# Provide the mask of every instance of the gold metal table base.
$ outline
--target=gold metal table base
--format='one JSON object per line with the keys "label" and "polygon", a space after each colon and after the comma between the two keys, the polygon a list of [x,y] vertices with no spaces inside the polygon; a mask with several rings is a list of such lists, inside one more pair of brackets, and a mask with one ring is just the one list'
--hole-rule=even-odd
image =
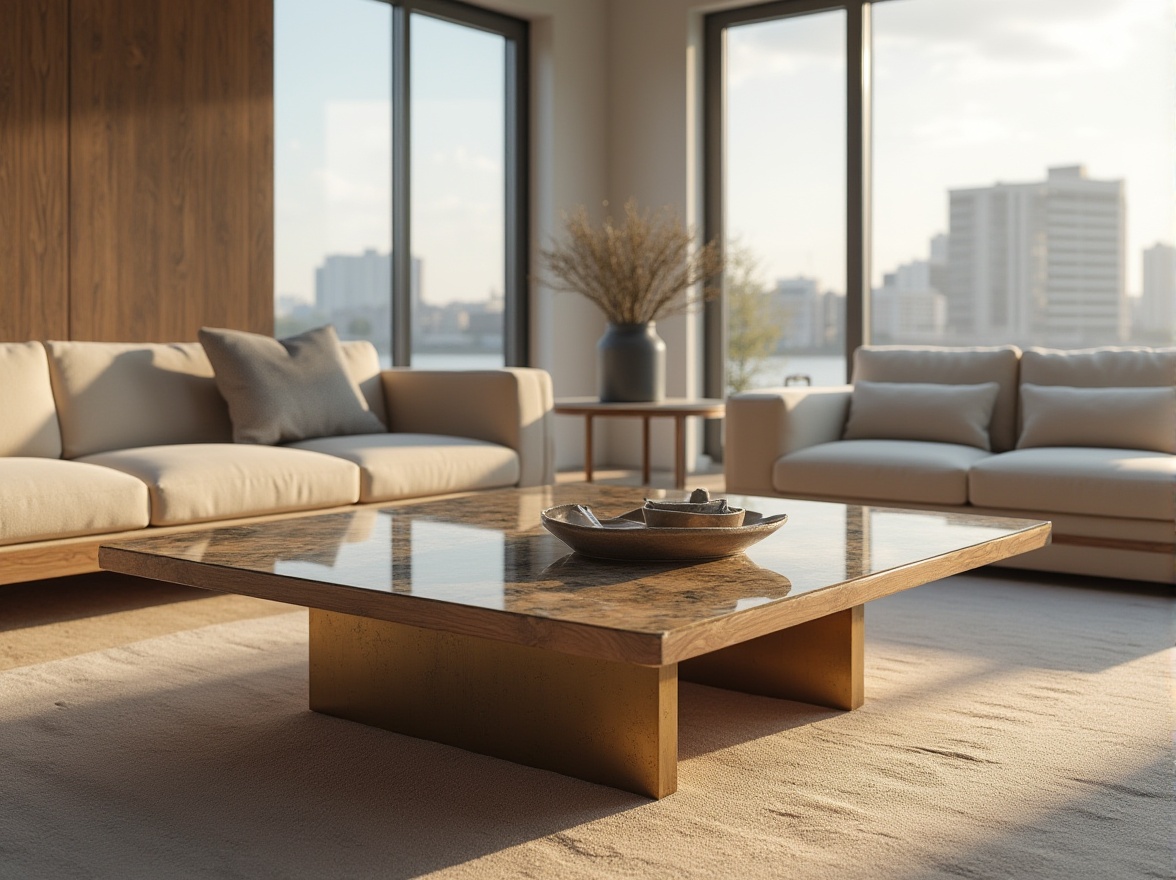
{"label": "gold metal table base", "polygon": [[862,605],[677,664],[653,667],[583,657],[479,637],[430,630],[387,621],[311,608],[310,613],[310,709],[332,715],[658,798],[671,794],[677,787],[677,676],[714,686],[850,709],[861,705],[863,686],[862,650],[864,633]]}

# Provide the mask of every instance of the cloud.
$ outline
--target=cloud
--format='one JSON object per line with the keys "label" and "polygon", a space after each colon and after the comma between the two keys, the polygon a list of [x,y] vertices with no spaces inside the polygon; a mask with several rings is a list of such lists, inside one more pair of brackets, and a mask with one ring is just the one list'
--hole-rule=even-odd
{"label": "cloud", "polygon": [[1016,138],[1016,134],[1007,122],[974,108],[962,108],[960,112],[955,113],[949,117],[934,117],[914,127],[913,131],[914,139],[929,150],[955,149],[1008,142]]}
{"label": "cloud", "polygon": [[[899,54],[916,56],[939,75],[951,74],[967,81],[1035,72],[1058,76],[1077,66],[1111,67],[1125,63],[1149,34],[1170,33],[1174,14],[1169,0],[889,0],[873,5],[875,61]],[[823,68],[845,68],[844,13],[824,12],[730,28],[728,32],[729,74],[734,87],[751,80],[802,74]]]}
{"label": "cloud", "polygon": [[1170,22],[1170,10],[1163,0],[983,0],[894,0],[874,6],[874,44],[877,54],[912,52],[943,60],[954,60],[956,69],[973,66],[973,74],[1014,75],[1028,68],[1053,68],[1058,72],[1071,65],[1114,64],[1128,57],[1142,24],[1154,29]]}
{"label": "cloud", "polygon": [[430,164],[436,168],[445,169],[451,169],[493,174],[501,174],[503,170],[501,161],[497,161],[489,156],[476,153],[463,146],[459,146],[449,150],[437,150],[430,154],[429,159]]}
{"label": "cloud", "polygon": [[384,209],[390,204],[389,190],[386,184],[387,174],[384,180],[373,180],[370,176],[363,174],[363,169],[341,169],[334,167],[316,169],[312,175],[318,183],[325,198],[329,203],[354,207],[369,206]]}
{"label": "cloud", "polygon": [[841,12],[825,12],[733,28],[728,31],[728,74],[730,86],[736,87],[754,79],[776,79],[824,69],[844,71],[845,67],[845,15]]}

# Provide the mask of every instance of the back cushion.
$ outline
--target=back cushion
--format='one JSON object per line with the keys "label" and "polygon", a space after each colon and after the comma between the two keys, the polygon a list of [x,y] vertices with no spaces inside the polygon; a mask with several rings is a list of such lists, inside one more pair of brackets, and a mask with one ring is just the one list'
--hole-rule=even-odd
{"label": "back cushion", "polygon": [[1176,386],[1130,386],[1096,387],[1050,386],[1023,383],[1021,387],[1022,429],[1017,448],[1078,446],[1146,450],[1176,454]]}
{"label": "back cushion", "polygon": [[40,342],[0,343],[0,456],[59,458],[62,452],[60,431],[45,350]]}
{"label": "back cushion", "polygon": [[986,450],[991,450],[990,426],[992,413],[999,387],[995,382],[972,385],[923,383],[876,383],[864,381],[855,381],[843,439],[902,439],[972,446]]}
{"label": "back cushion", "polygon": [[233,442],[228,409],[215,384],[212,367],[199,343],[141,344],[50,341],[46,345],[60,423],[64,457],[73,458],[117,449],[199,442]]}
{"label": "back cushion", "polygon": [[1020,350],[1016,346],[983,347],[884,346],[864,346],[857,349],[854,358],[853,381],[973,385],[995,382],[999,387],[989,429],[992,450],[998,452],[1014,449],[1017,437],[1017,391]]}
{"label": "back cushion", "polygon": [[1176,386],[1176,348],[1157,349],[1124,347],[1120,348],[1102,348],[1064,351],[1030,347],[1022,356],[1021,382],[1036,385],[1055,385],[1079,387],[1109,387]]}
{"label": "back cushion", "polygon": [[343,354],[345,368],[349,376],[359,387],[371,411],[387,426],[388,421],[378,353],[373,344],[366,340],[340,341]]}

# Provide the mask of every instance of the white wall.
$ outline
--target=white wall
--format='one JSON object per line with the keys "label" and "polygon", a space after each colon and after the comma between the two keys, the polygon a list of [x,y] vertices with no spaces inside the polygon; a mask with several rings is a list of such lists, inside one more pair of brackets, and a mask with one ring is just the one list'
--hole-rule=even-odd
{"label": "white wall", "polygon": [[[579,205],[598,206],[608,193],[607,32],[608,0],[483,0],[480,5],[531,21],[532,138],[531,215],[531,347],[533,364],[551,372],[557,397],[595,394],[595,344],[606,325],[597,309],[578,295],[553,292],[541,282],[541,251],[550,246],[562,226],[562,213]],[[584,457],[583,426],[578,418],[558,417],[556,443],[558,468],[579,467]]]}

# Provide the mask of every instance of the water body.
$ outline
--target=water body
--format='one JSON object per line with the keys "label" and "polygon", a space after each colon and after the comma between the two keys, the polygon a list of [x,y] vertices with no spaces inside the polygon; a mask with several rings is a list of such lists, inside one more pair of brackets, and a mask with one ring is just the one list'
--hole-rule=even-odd
{"label": "water body", "polygon": [[796,375],[805,375],[810,377],[813,386],[845,385],[846,381],[845,358],[839,355],[789,355],[768,357],[753,383],[755,387],[776,387],[784,384],[786,377]]}
{"label": "water body", "polygon": [[[843,357],[834,355],[797,355],[793,356],[774,356],[766,360],[755,381],[755,387],[771,387],[783,385],[786,377],[794,375],[808,375],[814,386],[845,385],[845,361]],[[424,369],[495,369],[503,366],[502,355],[493,353],[414,353],[412,361],[415,368]],[[390,356],[380,355],[381,368],[389,368],[391,364]]]}

